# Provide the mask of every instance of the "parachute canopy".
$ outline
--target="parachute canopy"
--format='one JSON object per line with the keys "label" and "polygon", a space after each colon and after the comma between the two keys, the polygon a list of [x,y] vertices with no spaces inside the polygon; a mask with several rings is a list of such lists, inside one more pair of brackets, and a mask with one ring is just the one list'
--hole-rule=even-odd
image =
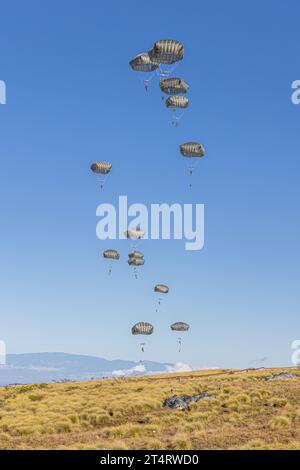
{"label": "parachute canopy", "polygon": [[143,238],[145,235],[145,230],[143,230],[137,227],[138,228],[132,229],[128,229],[124,234],[126,237],[127,238],[136,240],[139,239]]}
{"label": "parachute canopy", "polygon": [[117,250],[109,249],[103,252],[103,257],[106,258],[115,260],[119,260],[120,256]]}
{"label": "parachute canopy", "polygon": [[93,172],[99,174],[103,174],[105,175],[111,172],[112,168],[112,164],[110,162],[102,161],[97,161],[90,166],[92,167],[90,167]]}
{"label": "parachute canopy", "polygon": [[154,288],[154,291],[159,293],[166,294],[169,292],[169,287],[165,285],[161,284],[157,284]]}
{"label": "parachute canopy", "polygon": [[169,95],[173,95],[186,93],[189,89],[189,86],[183,79],[179,78],[166,78],[159,83],[161,91]]}
{"label": "parachute canopy", "polygon": [[130,257],[128,258],[144,259],[144,254],[141,252],[136,250],[134,251],[128,255]]}
{"label": "parachute canopy", "polygon": [[142,53],[138,55],[133,59],[129,62],[129,63],[131,67],[134,71],[145,72],[151,72],[157,69],[159,65],[160,64],[151,59],[148,53],[146,52],[147,53]]}
{"label": "parachute canopy", "polygon": [[174,108],[172,109],[179,108],[187,108],[189,104],[189,100],[187,97],[180,95],[172,95],[174,96],[170,96],[166,101],[166,106],[169,108]]}
{"label": "parachute canopy", "polygon": [[150,323],[144,322],[139,322],[134,325],[131,330],[133,335],[139,335],[137,334],[147,335],[151,335],[153,332],[154,328]]}
{"label": "parachute canopy", "polygon": [[132,266],[130,265],[136,266],[140,266],[144,265],[145,261],[143,258],[129,257],[128,262],[129,265]]}
{"label": "parachute canopy", "polygon": [[180,145],[180,151],[183,156],[188,157],[203,157],[205,154],[205,150],[202,144],[195,142],[190,142]]}
{"label": "parachute canopy", "polygon": [[154,43],[153,48],[149,52],[150,59],[155,62],[162,64],[171,64],[178,61],[183,59],[184,53],[184,48],[183,44],[176,40],[160,40]]}
{"label": "parachute canopy", "polygon": [[185,331],[189,330],[189,324],[182,322],[177,322],[173,324],[170,327],[172,331]]}

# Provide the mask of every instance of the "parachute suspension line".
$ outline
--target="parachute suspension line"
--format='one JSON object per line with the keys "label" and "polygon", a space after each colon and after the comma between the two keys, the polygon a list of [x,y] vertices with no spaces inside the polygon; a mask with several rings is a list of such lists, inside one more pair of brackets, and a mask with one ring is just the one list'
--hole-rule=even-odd
{"label": "parachute suspension line", "polygon": [[163,299],[159,298],[157,303],[156,310],[156,314],[158,312],[161,306],[162,300]]}
{"label": "parachute suspension line", "polygon": [[155,71],[156,72],[155,70],[149,77],[150,78],[141,78],[142,81],[146,92],[147,91],[148,91],[150,84],[151,81],[155,75]]}
{"label": "parachute suspension line", "polygon": [[172,74],[179,64],[177,61],[171,68],[167,69],[162,69],[161,64],[160,64],[158,69],[156,71],[160,79],[166,78],[170,76]]}
{"label": "parachute suspension line", "polygon": [[109,174],[103,175],[99,178],[100,182],[100,189],[102,190],[104,188],[104,184],[105,185],[110,174],[111,173],[107,173]]}
{"label": "parachute suspension line", "polygon": [[[200,158],[195,157],[191,157],[191,160],[187,166],[188,174],[191,178],[193,175],[195,170],[199,163],[200,159]],[[192,183],[190,180],[189,186],[190,188],[192,187]]]}
{"label": "parachute suspension line", "polygon": [[[186,111],[184,110],[178,117],[175,113],[173,116],[173,120],[172,123],[175,127],[179,127],[179,122],[185,113]],[[173,111],[176,113],[176,109],[174,107]]]}

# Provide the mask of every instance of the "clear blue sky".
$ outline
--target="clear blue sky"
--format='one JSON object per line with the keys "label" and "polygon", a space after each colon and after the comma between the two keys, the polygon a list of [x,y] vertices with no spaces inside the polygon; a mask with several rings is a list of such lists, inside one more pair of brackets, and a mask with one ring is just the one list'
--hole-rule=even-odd
{"label": "clear blue sky", "polygon": [[[300,78],[299,55],[299,1],[263,1],[180,1],[143,3],[139,1],[11,1],[1,3],[0,58],[0,78],[7,84],[7,105],[0,106],[1,208],[1,318],[0,339],[6,341],[8,352],[61,351],[102,356],[108,358],[139,359],[135,339],[131,337],[130,328],[135,321],[145,320],[154,323],[157,332],[149,341],[146,358],[159,361],[180,361],[199,366],[247,366],[250,361],[267,355],[269,365],[288,365],[290,361],[290,342],[300,337],[299,320],[299,176],[300,166],[299,141],[300,107],[291,104],[291,82]],[[126,241],[114,243],[99,242],[95,234],[97,205],[102,202],[116,202],[120,194],[127,194],[130,202],[196,202],[206,204],[205,248],[199,252],[185,252],[183,242],[153,241],[142,242],[146,263],[138,280],[132,278],[125,259],[129,249]],[[191,106],[177,130],[170,125],[170,114],[161,101],[157,81],[147,95],[127,62],[136,54],[152,47],[155,39],[176,38],[184,43],[187,54],[175,72],[190,83]],[[188,188],[183,161],[178,152],[178,144],[189,140],[199,140],[207,148],[207,155],[198,167],[192,192]],[[96,159],[111,160],[115,169],[102,193],[88,167]],[[168,329],[170,323],[179,319],[191,323],[181,356],[176,351],[176,339]],[[122,260],[109,279],[101,255],[103,250],[110,247],[120,249]],[[171,292],[160,313],[156,314],[153,287],[158,281],[170,284]]]}

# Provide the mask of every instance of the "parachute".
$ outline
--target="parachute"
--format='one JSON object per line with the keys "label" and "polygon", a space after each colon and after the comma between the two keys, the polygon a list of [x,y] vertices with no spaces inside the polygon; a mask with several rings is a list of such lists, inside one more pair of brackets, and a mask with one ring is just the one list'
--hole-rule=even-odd
{"label": "parachute", "polygon": [[134,228],[136,229],[128,229],[124,234],[126,238],[134,240],[138,240],[144,237],[145,235],[145,230],[143,230],[138,227]]}
{"label": "parachute", "polygon": [[[170,327],[172,331],[184,332],[188,331],[190,327],[189,324],[182,322],[177,322],[173,324]],[[181,336],[180,338],[179,336],[178,339],[179,352],[181,352],[182,340]]]}
{"label": "parachute", "polygon": [[134,251],[128,255],[130,257],[128,258],[144,259],[144,254],[141,252],[136,250]]}
{"label": "parachute", "polygon": [[[150,323],[144,322],[138,322],[131,328],[132,335],[149,335],[153,334],[154,328]],[[140,349],[141,347],[141,352],[144,352],[144,348],[146,344],[145,342],[141,342],[143,343],[139,343]]]}
{"label": "parachute", "polygon": [[[118,251],[117,251],[113,249],[109,249],[103,252],[103,257],[106,259],[114,260],[118,260],[120,259],[120,255],[119,255]],[[112,271],[112,267],[110,264],[108,267],[108,274],[110,275]]]}
{"label": "parachute", "polygon": [[103,257],[108,259],[119,260],[120,256],[118,252],[117,251],[112,249],[109,249],[103,252]]}
{"label": "parachute", "polygon": [[[149,72],[154,72],[159,67],[159,63],[153,59],[153,60],[150,58],[149,53],[145,52],[145,53],[138,54],[135,58],[130,61],[129,63],[132,69],[135,71],[149,74]],[[153,73],[152,74],[149,78],[143,80],[146,91],[148,90],[148,87],[150,82],[153,77]]]}
{"label": "parachute", "polygon": [[[202,144],[195,142],[186,142],[188,143],[181,144],[179,148],[180,148],[180,152],[184,157],[188,158],[188,167],[189,175],[192,176],[194,170],[199,161],[199,159],[205,155],[205,150]],[[191,183],[190,186],[191,188]]]}
{"label": "parachute", "polygon": [[182,322],[177,322],[173,324],[170,327],[172,331],[188,331],[190,327],[189,324]]}
{"label": "parachute", "polygon": [[165,285],[161,284],[157,284],[154,288],[154,291],[159,293],[166,294],[169,292],[169,287]]}
{"label": "parachute", "polygon": [[170,96],[166,101],[166,105],[167,107],[172,109],[181,108],[187,108],[189,104],[189,100],[187,97],[180,95],[173,95],[175,96]]}
{"label": "parachute", "polygon": [[180,151],[183,156],[188,157],[203,157],[205,154],[205,150],[201,143],[193,142],[189,142],[180,145]]}
{"label": "parachute", "polygon": [[96,174],[100,175],[100,180],[101,190],[103,187],[107,177],[110,173],[112,169],[112,165],[110,162],[102,161],[95,161],[90,167],[91,170]]}
{"label": "parachute", "polygon": [[183,79],[179,78],[166,78],[159,83],[161,91],[169,95],[183,94],[187,92],[189,90],[189,86]]}
{"label": "parachute", "polygon": [[[154,292],[161,294],[168,294],[169,292],[169,287],[167,285],[161,284],[156,284],[154,288]],[[156,308],[156,311],[157,313],[162,302],[162,299],[160,295],[158,299],[158,304]]]}
{"label": "parachute", "polygon": [[[173,124],[177,127],[179,126],[179,122],[183,115],[184,115],[186,108],[188,108],[189,104],[189,100],[186,96],[178,95],[171,95],[173,96],[169,96],[165,103],[166,103],[167,108],[168,108],[172,109],[174,113],[173,116]],[[177,109],[183,109],[184,111],[179,115],[175,114]]]}
{"label": "parachute", "polygon": [[96,162],[92,164],[90,168],[94,173],[101,174],[105,175],[110,173],[112,168],[112,164],[108,162],[104,161],[96,161]]}
{"label": "parachute", "polygon": [[138,278],[138,274],[137,267],[142,266],[143,266],[145,262],[143,253],[142,253],[139,251],[136,250],[131,253],[129,253],[128,258],[128,262],[129,266],[133,266],[134,268],[134,272],[133,274],[136,279]]}
{"label": "parachute", "polygon": [[143,258],[141,258],[129,257],[128,262],[128,264],[131,266],[132,265],[136,267],[136,266],[140,266],[144,265],[145,261]]}
{"label": "parachute", "polygon": [[154,328],[150,323],[144,322],[138,322],[133,326],[131,330],[133,335],[150,335],[153,333],[154,329]]}
{"label": "parachute", "polygon": [[129,63],[131,67],[134,71],[143,72],[152,72],[158,68],[159,67],[159,63],[152,61],[148,53],[146,52],[147,53],[142,53],[137,55],[134,59],[132,59]]}
{"label": "parachute", "polygon": [[183,44],[176,40],[160,40],[154,43],[153,49],[149,51],[149,55],[150,59],[161,64],[172,64],[179,61],[183,59],[184,53],[184,48]]}

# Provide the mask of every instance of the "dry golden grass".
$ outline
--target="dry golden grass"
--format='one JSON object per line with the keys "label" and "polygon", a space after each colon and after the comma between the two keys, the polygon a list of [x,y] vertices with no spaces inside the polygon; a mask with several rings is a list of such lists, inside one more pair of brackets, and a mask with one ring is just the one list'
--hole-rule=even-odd
{"label": "dry golden grass", "polygon": [[[61,383],[6,387],[0,387],[0,449],[188,449],[300,449],[300,369],[288,370],[297,376],[293,380],[263,381],[261,377],[280,372],[280,370],[244,371],[206,371],[122,379],[99,380],[87,382]],[[190,411],[173,410],[161,408],[164,399],[175,394],[193,394],[207,391],[216,395],[216,400],[205,399],[191,406]]]}

